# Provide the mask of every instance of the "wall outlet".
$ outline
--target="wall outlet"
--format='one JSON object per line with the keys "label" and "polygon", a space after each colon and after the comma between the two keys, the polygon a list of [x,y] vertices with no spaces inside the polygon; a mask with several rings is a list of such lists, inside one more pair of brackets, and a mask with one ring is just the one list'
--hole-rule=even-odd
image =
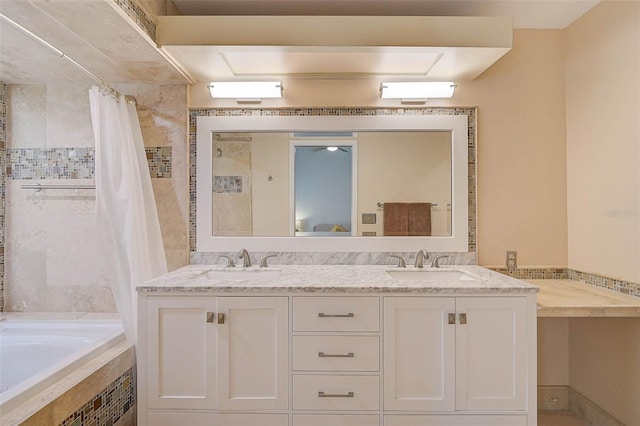
{"label": "wall outlet", "polygon": [[506,268],[509,270],[513,270],[517,269],[517,251],[507,251],[506,254]]}
{"label": "wall outlet", "polygon": [[363,213],[362,216],[362,224],[376,224],[376,213]]}

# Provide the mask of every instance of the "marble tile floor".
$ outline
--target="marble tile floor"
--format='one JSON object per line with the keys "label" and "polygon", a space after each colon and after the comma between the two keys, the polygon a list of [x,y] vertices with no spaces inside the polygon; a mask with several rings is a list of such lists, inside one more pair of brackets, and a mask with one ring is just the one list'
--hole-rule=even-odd
{"label": "marble tile floor", "polygon": [[587,424],[572,415],[572,413],[568,411],[539,411],[538,416],[538,426],[587,426]]}

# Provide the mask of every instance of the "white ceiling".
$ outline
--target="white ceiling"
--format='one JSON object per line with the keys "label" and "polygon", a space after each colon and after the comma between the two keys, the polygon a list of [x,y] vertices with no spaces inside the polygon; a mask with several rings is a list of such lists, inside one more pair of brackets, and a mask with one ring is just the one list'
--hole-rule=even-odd
{"label": "white ceiling", "polygon": [[[323,78],[346,75],[362,78],[383,75],[402,77],[415,76],[437,79],[472,78],[504,54],[504,45],[487,55],[484,48],[474,49],[468,46],[457,50],[440,46],[331,46],[279,45],[254,47],[259,44],[260,32],[255,36],[256,42],[238,46],[221,45],[217,46],[187,45],[158,47],[110,0],[0,0],[0,12],[37,34],[110,84],[137,82],[165,84],[180,84],[188,81],[165,56],[168,51],[195,81],[208,81],[215,78],[242,78],[276,76],[312,76]],[[598,1],[588,0],[529,1],[521,0],[487,1],[479,0],[246,0],[173,0],[182,13],[198,15],[309,15],[401,16],[512,16],[515,28],[564,28],[594,6]],[[0,19],[0,80],[10,84],[89,82],[93,81],[62,58]],[[475,69],[468,68],[473,62]]]}
{"label": "white ceiling", "polygon": [[172,0],[183,15],[355,15],[378,16],[492,16],[513,17],[515,29],[532,28],[541,29],[564,28],[573,22],[599,2],[599,0],[472,0]]}

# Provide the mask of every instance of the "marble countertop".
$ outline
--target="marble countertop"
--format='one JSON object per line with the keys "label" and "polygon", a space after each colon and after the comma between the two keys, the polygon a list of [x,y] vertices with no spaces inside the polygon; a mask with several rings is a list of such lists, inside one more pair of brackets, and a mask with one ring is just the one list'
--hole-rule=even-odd
{"label": "marble countertop", "polygon": [[406,271],[411,273],[420,274],[435,269],[426,267],[421,270],[414,267],[398,268],[388,265],[274,265],[267,268],[252,267],[247,269],[241,267],[225,268],[219,265],[189,265],[148,281],[137,287],[138,292],[150,293],[157,292],[188,293],[237,293],[241,292],[262,293],[327,293],[331,292],[346,293],[381,293],[478,294],[513,293],[534,293],[539,290],[536,286],[478,266],[456,265],[439,268],[435,271],[462,271],[470,275],[466,280],[455,280],[447,279],[437,280],[393,279],[385,271]]}
{"label": "marble countertop", "polygon": [[640,317],[640,297],[626,295],[615,291],[573,280],[563,279],[548,279],[544,280],[526,280],[539,287],[540,291],[537,297],[538,309],[538,317]]}

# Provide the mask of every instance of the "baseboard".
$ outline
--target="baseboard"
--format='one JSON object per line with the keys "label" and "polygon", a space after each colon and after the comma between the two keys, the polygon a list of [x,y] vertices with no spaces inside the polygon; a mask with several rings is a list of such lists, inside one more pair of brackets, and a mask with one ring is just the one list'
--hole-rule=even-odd
{"label": "baseboard", "polygon": [[538,386],[538,410],[545,411],[569,411],[576,417],[591,426],[626,426],[593,402],[569,386],[564,386]]}
{"label": "baseboard", "polygon": [[591,401],[583,395],[571,388],[569,388],[569,408],[573,415],[585,422],[587,425],[600,426],[625,426],[624,424]]}

